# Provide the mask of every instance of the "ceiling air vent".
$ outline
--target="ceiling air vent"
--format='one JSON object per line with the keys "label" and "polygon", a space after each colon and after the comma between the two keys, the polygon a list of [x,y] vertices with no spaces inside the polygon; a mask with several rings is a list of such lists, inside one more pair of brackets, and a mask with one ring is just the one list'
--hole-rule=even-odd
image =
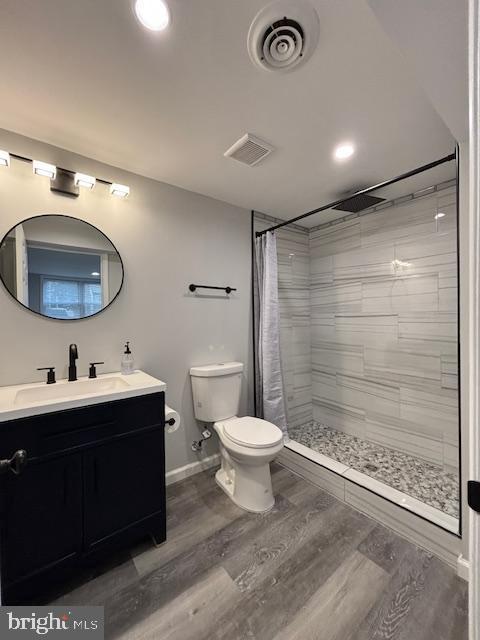
{"label": "ceiling air vent", "polygon": [[230,157],[249,166],[253,166],[257,164],[274,150],[274,147],[262,140],[252,135],[247,133],[230,147],[224,154],[225,157]]}
{"label": "ceiling air vent", "polygon": [[317,13],[306,0],[276,0],[259,12],[253,21],[248,34],[248,49],[250,57],[255,64],[265,70],[272,71],[288,71],[306,61],[312,54],[318,42],[319,32],[319,22]]}

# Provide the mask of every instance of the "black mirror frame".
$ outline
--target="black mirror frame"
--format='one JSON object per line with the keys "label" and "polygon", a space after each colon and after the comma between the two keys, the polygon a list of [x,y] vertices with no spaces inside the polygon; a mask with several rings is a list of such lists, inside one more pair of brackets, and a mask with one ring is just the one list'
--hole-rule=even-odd
{"label": "black mirror frame", "polygon": [[0,242],[0,248],[8,236],[18,225],[34,219],[46,217],[57,217],[68,218],[88,225],[94,229],[99,233],[111,244],[119,258],[122,270],[122,278],[117,292],[107,305],[95,313],[90,315],[79,318],[54,318],[43,314],[37,311],[31,309],[18,300],[16,296],[10,291],[0,272],[0,279],[3,286],[10,296],[20,306],[27,311],[47,320],[62,322],[75,322],[88,320],[97,316],[110,307],[118,297],[123,287],[125,276],[125,270],[123,261],[120,253],[117,248],[107,235],[96,226],[80,218],[65,214],[48,213],[29,217],[18,222],[5,233]]}

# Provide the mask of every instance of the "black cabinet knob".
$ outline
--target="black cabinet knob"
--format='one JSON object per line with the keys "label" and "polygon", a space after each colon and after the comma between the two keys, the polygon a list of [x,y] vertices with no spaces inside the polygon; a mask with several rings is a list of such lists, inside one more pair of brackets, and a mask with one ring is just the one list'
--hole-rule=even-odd
{"label": "black cabinet knob", "polygon": [[23,450],[17,450],[10,459],[0,460],[0,474],[6,473],[9,471],[13,472],[16,475],[20,475],[27,462],[27,451]]}

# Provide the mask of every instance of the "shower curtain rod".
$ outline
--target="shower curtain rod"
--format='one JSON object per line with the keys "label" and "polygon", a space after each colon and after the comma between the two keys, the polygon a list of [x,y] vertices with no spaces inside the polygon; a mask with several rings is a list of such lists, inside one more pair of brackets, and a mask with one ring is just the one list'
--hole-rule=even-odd
{"label": "shower curtain rod", "polygon": [[256,237],[261,236],[268,232],[272,232],[280,228],[299,221],[314,214],[337,206],[353,198],[390,185],[428,170],[442,164],[456,159],[458,154],[454,153],[395,177],[375,185],[358,191],[343,198],[330,203],[305,213],[290,219],[264,230],[256,232]]}

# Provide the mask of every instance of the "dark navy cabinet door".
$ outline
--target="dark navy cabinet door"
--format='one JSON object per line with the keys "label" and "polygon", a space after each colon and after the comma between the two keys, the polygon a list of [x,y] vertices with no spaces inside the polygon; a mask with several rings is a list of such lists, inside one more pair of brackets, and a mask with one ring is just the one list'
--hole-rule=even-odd
{"label": "dark navy cabinet door", "polygon": [[129,527],[133,527],[150,517],[163,512],[165,503],[164,441],[163,426],[129,436],[85,452],[83,461],[85,484],[84,500],[85,528],[85,543],[87,547],[94,548]]}
{"label": "dark navy cabinet door", "polygon": [[4,538],[2,542],[2,581],[8,585],[35,573],[48,566],[52,567],[77,557],[82,548],[81,455],[71,454],[47,461],[31,461],[18,477],[10,473],[2,477],[4,493],[4,512],[2,532]]}

